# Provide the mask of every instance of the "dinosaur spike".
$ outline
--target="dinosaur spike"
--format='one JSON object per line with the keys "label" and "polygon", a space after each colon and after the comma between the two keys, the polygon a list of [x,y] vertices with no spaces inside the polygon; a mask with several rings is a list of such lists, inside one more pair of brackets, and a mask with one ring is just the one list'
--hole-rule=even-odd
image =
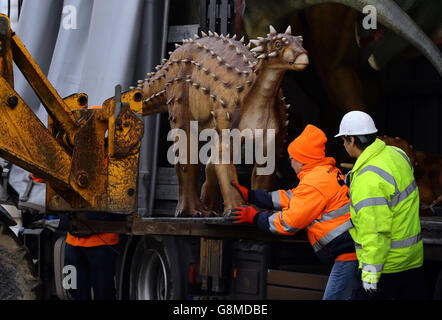
{"label": "dinosaur spike", "polygon": [[229,41],[229,45],[228,43],[229,48],[233,49],[235,47],[234,43],[230,40]]}
{"label": "dinosaur spike", "polygon": [[217,55],[216,54],[213,50],[210,50],[210,54],[213,56]]}
{"label": "dinosaur spike", "polygon": [[199,39],[200,37],[196,34],[194,34],[194,39]]}
{"label": "dinosaur spike", "polygon": [[174,98],[175,96],[174,95],[172,96],[167,100],[166,104],[170,104]]}
{"label": "dinosaur spike", "polygon": [[200,87],[200,84],[196,82],[195,82],[191,85],[193,86],[197,89],[201,88]]}
{"label": "dinosaur spike", "polygon": [[217,56],[218,63],[221,64],[223,63],[223,59],[219,56]]}
{"label": "dinosaur spike", "polygon": [[227,39],[230,38],[230,34],[227,34],[226,37]]}
{"label": "dinosaur spike", "polygon": [[246,47],[249,49],[251,48],[251,42],[249,42]]}
{"label": "dinosaur spike", "polygon": [[210,97],[214,100],[212,101],[216,101],[217,96],[215,94],[211,94]]}
{"label": "dinosaur spike", "polygon": [[289,109],[291,105],[290,104],[286,104],[285,107],[287,109]]}
{"label": "dinosaur spike", "polygon": [[267,57],[267,55],[266,54],[262,54],[258,56],[257,59],[263,59]]}
{"label": "dinosaur spike", "polygon": [[214,35],[209,29],[208,34],[211,38],[213,35]]}
{"label": "dinosaur spike", "polygon": [[209,94],[210,90],[209,89],[205,87],[201,87],[201,91],[202,90],[204,94]]}
{"label": "dinosaur spike", "polygon": [[177,43],[175,43],[175,47],[178,48],[182,46]]}
{"label": "dinosaur spike", "polygon": [[223,108],[226,108],[227,106],[226,102],[221,98],[220,97],[219,101]]}
{"label": "dinosaur spike", "polygon": [[235,33],[232,37],[233,40],[236,40],[236,36],[237,37]]}
{"label": "dinosaur spike", "polygon": [[198,49],[199,48],[203,48],[203,46],[199,41],[197,44]]}
{"label": "dinosaur spike", "polygon": [[235,71],[239,74],[243,73],[242,72],[239,68],[235,67]]}
{"label": "dinosaur spike", "polygon": [[287,34],[291,35],[292,33],[291,27],[290,24],[284,33]]}
{"label": "dinosaur spike", "polygon": [[214,111],[210,111],[210,113],[212,116],[212,117],[216,118],[216,115]]}
{"label": "dinosaur spike", "polygon": [[277,34],[277,32],[275,28],[271,25],[269,25],[270,34]]}
{"label": "dinosaur spike", "polygon": [[244,43],[244,39],[245,41],[244,35],[239,41],[242,43]]}
{"label": "dinosaur spike", "polygon": [[261,42],[258,40],[253,39],[249,41],[251,42],[249,43],[255,44],[253,45],[259,46]]}
{"label": "dinosaur spike", "polygon": [[240,49],[238,48],[236,48],[236,54],[238,55],[242,55],[242,53]]}
{"label": "dinosaur spike", "polygon": [[228,112],[226,112],[226,116],[227,120],[230,120],[230,113]]}
{"label": "dinosaur spike", "polygon": [[139,80],[138,79],[137,84],[142,84],[145,82],[143,80]]}
{"label": "dinosaur spike", "polygon": [[173,54],[172,53],[174,52],[170,51],[168,52],[169,56]]}
{"label": "dinosaur spike", "polygon": [[228,70],[231,70],[232,69],[232,65],[231,65],[227,63],[225,65]]}
{"label": "dinosaur spike", "polygon": [[201,31],[202,38],[203,37],[207,37],[207,34],[203,31]]}
{"label": "dinosaur spike", "polygon": [[262,42],[266,39],[262,37],[261,37],[257,37],[257,39],[261,42]]}
{"label": "dinosaur spike", "polygon": [[129,90],[135,90],[135,87],[133,86],[129,86]]}
{"label": "dinosaur spike", "polygon": [[217,32],[214,32],[214,36],[217,38],[221,37],[220,36]]}
{"label": "dinosaur spike", "polygon": [[274,51],[272,52],[267,56],[271,57],[274,57],[278,55],[278,52]]}
{"label": "dinosaur spike", "polygon": [[262,46],[258,46],[250,50],[252,52],[260,52],[264,51],[264,48]]}
{"label": "dinosaur spike", "polygon": [[286,100],[286,99],[285,95],[284,97],[283,97],[279,100],[284,101]]}
{"label": "dinosaur spike", "polygon": [[241,92],[244,88],[244,85],[240,85],[242,86],[238,86],[235,88],[239,91],[237,92]]}
{"label": "dinosaur spike", "polygon": [[286,120],[285,122],[285,126],[288,126],[289,124],[289,120]]}

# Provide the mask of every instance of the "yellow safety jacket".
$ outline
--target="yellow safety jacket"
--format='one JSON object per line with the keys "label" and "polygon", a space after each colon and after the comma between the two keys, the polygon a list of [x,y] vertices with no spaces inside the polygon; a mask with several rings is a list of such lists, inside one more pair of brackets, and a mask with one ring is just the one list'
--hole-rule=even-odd
{"label": "yellow safety jacket", "polygon": [[362,281],[377,285],[382,273],[395,273],[423,266],[423,245],[419,215],[419,192],[415,181],[411,164],[406,154],[399,148],[386,145],[383,141],[377,139],[364,150],[358,158],[350,175],[350,206],[351,220],[354,226],[349,231],[355,242],[359,266],[362,270]]}

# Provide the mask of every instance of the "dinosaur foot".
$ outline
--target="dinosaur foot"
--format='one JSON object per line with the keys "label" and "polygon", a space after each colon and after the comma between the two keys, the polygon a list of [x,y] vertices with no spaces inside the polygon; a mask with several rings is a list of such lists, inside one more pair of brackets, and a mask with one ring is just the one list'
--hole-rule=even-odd
{"label": "dinosaur foot", "polygon": [[178,209],[178,207],[175,213],[175,217],[216,217],[218,216],[216,212],[209,210],[201,208],[195,209],[186,209],[184,208]]}

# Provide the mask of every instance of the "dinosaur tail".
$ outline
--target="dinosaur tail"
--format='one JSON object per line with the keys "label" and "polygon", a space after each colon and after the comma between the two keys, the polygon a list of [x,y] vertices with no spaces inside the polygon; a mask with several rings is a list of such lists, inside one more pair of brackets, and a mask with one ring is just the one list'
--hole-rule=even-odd
{"label": "dinosaur tail", "polygon": [[152,77],[148,79],[138,81],[138,87],[141,87],[143,94],[143,116],[151,115],[168,111],[168,107],[166,101],[165,70],[159,69],[156,73],[152,73],[148,74],[148,76],[152,75]]}

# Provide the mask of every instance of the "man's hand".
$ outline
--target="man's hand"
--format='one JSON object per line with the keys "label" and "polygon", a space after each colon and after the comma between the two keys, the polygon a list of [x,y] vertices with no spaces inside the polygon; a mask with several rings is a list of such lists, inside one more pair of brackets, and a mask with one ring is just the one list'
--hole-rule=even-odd
{"label": "man's hand", "polygon": [[377,294],[377,285],[378,284],[374,283],[363,282],[363,289],[371,296],[373,296]]}
{"label": "man's hand", "polygon": [[248,202],[248,195],[249,189],[246,188],[233,181],[231,181],[231,185],[238,191],[244,200],[244,201]]}
{"label": "man's hand", "polygon": [[256,209],[251,206],[247,206],[243,205],[242,206],[236,207],[232,209],[230,215],[232,220],[234,220],[234,223],[246,223],[253,224],[255,216],[259,213]]}

